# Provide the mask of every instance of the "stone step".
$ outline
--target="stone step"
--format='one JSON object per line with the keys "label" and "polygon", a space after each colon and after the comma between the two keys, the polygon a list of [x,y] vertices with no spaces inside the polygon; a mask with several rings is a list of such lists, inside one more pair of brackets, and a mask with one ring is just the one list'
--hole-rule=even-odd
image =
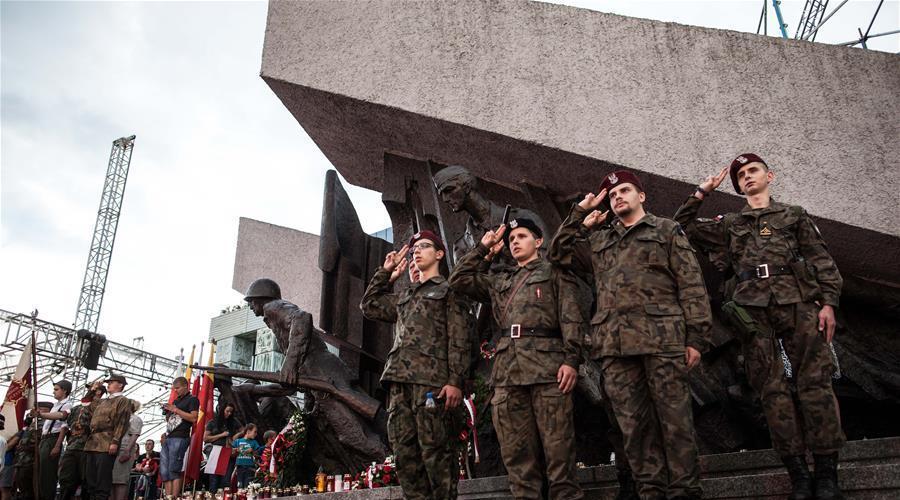
{"label": "stone step", "polygon": [[[704,499],[784,499],[790,492],[789,479],[776,453],[771,449],[735,453],[701,456],[701,469]],[[839,470],[840,484],[847,500],[900,500],[900,438],[878,439],[848,442],[841,452]],[[578,469],[578,478],[588,500],[613,500],[618,492],[615,466],[603,465]],[[459,500],[494,499],[512,500],[506,476],[499,476],[462,481],[459,486]],[[399,487],[325,494],[323,499],[346,500],[384,500],[403,499],[403,494]]]}

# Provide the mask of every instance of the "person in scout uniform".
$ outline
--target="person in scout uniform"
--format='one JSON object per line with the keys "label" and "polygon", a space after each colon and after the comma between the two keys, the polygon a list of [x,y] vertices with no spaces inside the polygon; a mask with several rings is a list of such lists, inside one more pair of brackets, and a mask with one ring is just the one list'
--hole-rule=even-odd
{"label": "person in scout uniform", "polygon": [[[387,434],[395,455],[398,477],[405,496],[409,499],[456,499],[459,474],[458,441],[455,426],[462,417],[461,410],[462,392],[471,361],[470,318],[466,302],[450,289],[446,280],[439,272],[439,266],[445,255],[443,241],[432,231],[422,231],[415,234],[400,251],[388,253],[381,268],[375,272],[359,306],[367,319],[395,323],[393,344],[380,381],[389,392]],[[392,285],[411,264],[418,268],[419,278],[409,288],[398,293],[392,292]]]}
{"label": "person in scout uniform", "polygon": [[80,405],[73,408],[67,419],[67,429],[65,430],[66,444],[65,450],[60,460],[59,474],[60,496],[61,500],[69,500],[74,498],[81,485],[81,498],[90,498],[85,480],[86,456],[84,450],[85,445],[89,436],[93,408],[107,392],[101,381],[86,385],[87,392]]}
{"label": "person in scout uniform", "polygon": [[[844,442],[831,376],[834,368],[830,346],[836,326],[834,309],[838,307],[842,278],[815,224],[803,208],[776,202],[769,191],[776,175],[757,154],[747,153],[739,156],[717,174],[707,177],[681,207],[675,217],[685,226],[692,242],[702,251],[724,255],[737,282],[731,297],[733,309],[746,314],[757,333],[741,340],[750,385],[759,393],[775,450],[779,453],[790,475],[795,499],[830,499],[842,497],[837,480],[837,455]],[[715,190],[729,174],[736,193],[746,196],[747,204],[739,213],[731,213],[711,219],[697,218],[702,201]],[[790,363],[796,387],[796,397],[785,375],[781,354],[782,347]],[[811,477],[805,456],[807,450],[812,452],[815,462],[815,478]]]}
{"label": "person in scout uniform", "polygon": [[[586,321],[575,299],[577,291],[576,278],[553,266],[539,255],[543,233],[535,222],[525,217],[509,221],[509,232],[503,224],[495,231],[486,231],[477,246],[460,260],[450,277],[450,287],[476,301],[492,304],[494,319],[501,333],[493,360],[491,382],[494,392],[492,399],[492,418],[501,448],[501,454],[508,473],[511,492],[515,498],[544,498],[542,488],[545,478],[549,484],[549,497],[553,499],[579,499],[584,497],[576,479],[572,389],[576,384]],[[508,247],[518,266],[488,272],[484,264],[485,258],[496,255],[503,246]]]}
{"label": "person in scout uniform", "polygon": [[91,494],[91,500],[106,500],[110,495],[112,487],[112,470],[122,438],[128,430],[132,411],[132,402],[122,394],[127,381],[124,376],[115,374],[109,376],[106,382],[108,397],[92,404],[93,408],[90,426],[90,434],[84,446],[86,456],[85,479]]}
{"label": "person in scout uniform", "polygon": [[[690,243],[678,224],[673,221],[647,213],[643,206],[646,197],[641,182],[633,173],[622,170],[611,173],[603,180],[598,196],[590,193],[572,209],[551,242],[549,257],[551,261],[581,275],[592,274],[597,296],[595,314],[591,321],[593,357],[600,359],[604,385],[623,435],[626,454],[643,499],[700,498],[702,494],[699,475],[698,451],[694,436],[691,400],[687,379],[688,371],[699,363],[701,355],[709,346],[708,336],[712,321],[708,297],[700,268]],[[619,219],[607,226],[599,227],[609,213],[596,210],[609,193],[611,209]]]}

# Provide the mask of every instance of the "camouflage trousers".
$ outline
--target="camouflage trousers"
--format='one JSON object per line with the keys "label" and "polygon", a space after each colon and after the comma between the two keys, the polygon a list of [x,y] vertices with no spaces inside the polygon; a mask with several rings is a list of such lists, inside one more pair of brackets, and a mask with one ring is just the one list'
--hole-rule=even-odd
{"label": "camouflage trousers", "polygon": [[495,386],[492,401],[492,419],[497,435],[512,494],[517,499],[544,499],[542,490],[545,476],[549,484],[549,499],[571,500],[583,498],[583,493],[576,479],[575,466],[575,437],[573,417],[574,406],[571,394],[562,394],[556,383],[521,386]]}
{"label": "camouflage trousers", "polygon": [[[766,307],[744,307],[767,335],[745,340],[743,344],[746,371],[750,384],[759,393],[775,451],[783,456],[804,454],[807,449],[818,454],[829,454],[839,450],[845,439],[841,428],[839,410],[832,386],[833,365],[829,348],[822,333],[818,332],[818,306],[811,302],[785,305],[770,305]],[[796,386],[796,399],[786,377],[778,343],[779,337],[792,366],[794,382]]]}
{"label": "camouflage trousers", "polygon": [[643,500],[680,496],[699,497],[702,493],[699,474],[699,457],[694,434],[692,410],[687,378],[687,369],[683,353],[621,357],[606,357],[602,359],[604,387],[611,401],[615,415],[623,434],[625,451]]}
{"label": "camouflage trousers", "polygon": [[416,384],[392,383],[390,388],[387,425],[388,437],[394,453],[398,478],[406,500],[433,500],[456,499],[459,474],[459,442],[457,432],[462,415],[460,407],[445,413],[441,401],[436,408],[425,408],[426,393],[431,391],[436,398],[440,389]]}

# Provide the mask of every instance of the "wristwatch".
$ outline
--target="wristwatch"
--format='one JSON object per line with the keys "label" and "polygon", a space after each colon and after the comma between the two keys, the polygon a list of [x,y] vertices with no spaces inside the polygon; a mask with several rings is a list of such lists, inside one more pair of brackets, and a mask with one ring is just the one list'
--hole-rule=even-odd
{"label": "wristwatch", "polygon": [[700,185],[697,185],[695,191],[700,193],[704,195],[705,196],[707,196],[712,192],[704,190]]}

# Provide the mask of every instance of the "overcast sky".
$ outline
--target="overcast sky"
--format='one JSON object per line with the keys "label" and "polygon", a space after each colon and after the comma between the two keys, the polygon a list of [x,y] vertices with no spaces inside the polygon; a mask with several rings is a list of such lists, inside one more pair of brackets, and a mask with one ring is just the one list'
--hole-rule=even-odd
{"label": "overcast sky", "polygon": [[[319,231],[324,175],[330,164],[258,75],[267,9],[266,3],[56,3],[4,1],[0,3],[0,90],[0,168],[0,308],[19,313],[39,309],[41,318],[69,326],[74,319],[112,139],[132,134],[137,136],[100,323],[100,332],[124,344],[143,336],[147,349],[171,357],[207,337],[210,318],[223,308],[240,302],[242,296],[230,289],[239,216],[244,216],[313,233]],[[625,15],[755,33],[763,1],[629,1],[562,2]],[[849,1],[821,31],[817,40],[834,43],[854,40],[857,27],[865,31],[878,1]],[[367,232],[384,228],[390,222],[377,193],[347,186]],[[898,29],[898,2],[886,1],[871,33]],[[782,8],[793,37],[804,1],[785,1]],[[900,35],[870,41],[870,48],[897,53],[900,48]],[[774,14],[770,9],[769,35],[777,32]]]}

